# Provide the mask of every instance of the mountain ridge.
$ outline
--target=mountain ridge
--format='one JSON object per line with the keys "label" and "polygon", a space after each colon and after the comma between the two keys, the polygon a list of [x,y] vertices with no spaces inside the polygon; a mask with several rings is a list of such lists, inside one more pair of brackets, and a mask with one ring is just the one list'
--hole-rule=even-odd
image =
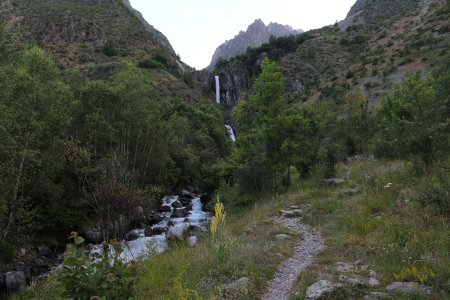
{"label": "mountain ridge", "polygon": [[260,19],[256,19],[253,23],[248,26],[246,31],[241,31],[231,39],[226,41],[217,48],[214,53],[210,64],[207,68],[209,70],[213,70],[218,61],[230,58],[245,53],[248,47],[252,48],[257,47],[269,41],[271,37],[278,37],[298,34],[304,32],[301,30],[295,30],[290,26],[272,22],[267,25]]}

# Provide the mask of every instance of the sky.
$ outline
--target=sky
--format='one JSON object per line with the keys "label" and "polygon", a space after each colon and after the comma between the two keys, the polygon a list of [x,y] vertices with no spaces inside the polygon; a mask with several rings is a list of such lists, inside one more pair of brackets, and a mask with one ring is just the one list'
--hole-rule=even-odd
{"label": "sky", "polygon": [[267,25],[272,21],[298,29],[308,30],[330,25],[345,18],[346,15],[356,0],[130,0],[132,6],[142,13],[147,22],[163,33],[168,38],[176,53],[180,55],[182,61],[197,69],[202,69],[209,64],[216,48],[227,40],[231,39],[241,31],[245,31],[249,25],[259,18]]}

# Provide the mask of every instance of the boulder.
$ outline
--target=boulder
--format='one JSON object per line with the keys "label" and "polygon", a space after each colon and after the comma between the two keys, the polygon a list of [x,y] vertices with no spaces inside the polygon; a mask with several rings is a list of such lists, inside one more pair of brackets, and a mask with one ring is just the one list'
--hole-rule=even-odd
{"label": "boulder", "polygon": [[322,186],[335,186],[340,185],[346,182],[346,180],[342,178],[333,178],[329,179],[325,179],[321,180],[319,185]]}
{"label": "boulder", "polygon": [[52,250],[47,245],[43,244],[36,246],[38,254],[46,257],[50,257],[52,254]]}
{"label": "boulder", "polygon": [[306,295],[306,299],[310,300],[317,299],[318,299],[325,294],[331,292],[337,288],[341,287],[343,285],[335,283],[327,280],[320,280],[307,288]]}
{"label": "boulder", "polygon": [[20,290],[24,288],[26,284],[26,276],[24,272],[22,271],[13,271],[5,273],[4,278],[6,288],[8,292],[14,292]]}
{"label": "boulder", "polygon": [[205,204],[211,201],[212,199],[210,194],[208,193],[204,193],[206,194],[202,194],[200,197],[200,199],[202,204]]}
{"label": "boulder", "polygon": [[275,235],[275,240],[278,241],[282,241],[290,238],[290,236],[286,234],[279,234]]}
{"label": "boulder", "polygon": [[191,199],[187,198],[180,198],[179,201],[184,207],[192,204],[192,203]]}
{"label": "boulder", "polygon": [[184,235],[186,231],[186,227],[182,226],[183,227],[178,227],[170,226],[166,232],[166,238],[169,239],[173,239],[184,240]]}
{"label": "boulder", "polygon": [[182,190],[181,193],[180,193],[183,198],[191,198],[191,199],[195,198],[195,195],[190,192],[186,190]]}
{"label": "boulder", "polygon": [[[158,214],[152,214],[150,215],[149,215],[148,219],[148,223],[150,226],[155,225],[163,221],[163,218]],[[169,210],[170,212],[170,209]]]}
{"label": "boulder", "polygon": [[162,234],[166,232],[166,228],[162,227],[154,227],[153,230],[153,235],[158,235]]}
{"label": "boulder", "polygon": [[101,243],[103,240],[103,236],[101,230],[94,228],[86,230],[83,233],[83,235],[86,239],[89,242],[93,242],[91,243],[97,244]]}
{"label": "boulder", "polygon": [[30,279],[31,277],[31,271],[30,266],[29,266],[24,262],[17,262],[15,266],[16,271],[20,271],[24,272],[26,279]]}
{"label": "boulder", "polygon": [[380,284],[379,280],[374,277],[370,277],[372,278],[369,278],[368,285],[373,287],[376,286],[380,285]]}
{"label": "boulder", "polygon": [[133,230],[131,231],[126,234],[125,235],[124,239],[127,241],[131,241],[135,240],[139,238],[139,231],[137,230]]}
{"label": "boulder", "polygon": [[47,267],[49,265],[50,261],[47,257],[40,255],[34,258],[34,264],[40,267]]}
{"label": "boulder", "polygon": [[205,231],[204,230],[202,227],[195,225],[190,225],[187,230],[188,231],[188,235],[191,236],[197,236]]}
{"label": "boulder", "polygon": [[144,235],[147,237],[154,235],[154,232],[152,227],[150,226],[146,226],[144,229]]}
{"label": "boulder", "polygon": [[354,265],[349,263],[343,262],[336,262],[336,271],[342,273],[350,273],[354,271],[355,269]]}
{"label": "boulder", "polygon": [[221,292],[221,296],[226,299],[241,299],[242,295],[244,295],[248,294],[249,286],[250,288],[251,283],[250,279],[246,277],[243,277],[231,283],[224,285],[223,284],[220,288]]}
{"label": "boulder", "polygon": [[192,204],[187,204],[189,205],[186,205],[185,209],[189,211],[192,211],[193,208]]}
{"label": "boulder", "polygon": [[175,201],[172,203],[172,207],[176,209],[181,208],[184,206],[179,202],[181,201]]}
{"label": "boulder", "polygon": [[195,247],[195,246],[198,242],[198,237],[196,236],[190,236],[187,240],[187,245],[190,247]]}
{"label": "boulder", "polygon": [[173,218],[184,218],[188,217],[190,213],[189,212],[188,210],[184,209],[175,209],[172,213],[170,217]]}
{"label": "boulder", "polygon": [[393,293],[406,294],[425,293],[427,294],[431,292],[431,287],[419,284],[420,283],[412,282],[393,282],[384,289],[389,292]]}
{"label": "boulder", "polygon": [[171,211],[171,207],[167,205],[164,205],[160,207],[159,212],[163,213],[165,212],[169,212]]}
{"label": "boulder", "polygon": [[280,210],[280,213],[282,217],[288,218],[292,218],[301,217],[302,211],[301,209],[294,209],[292,210]]}
{"label": "boulder", "polygon": [[359,278],[348,277],[344,275],[340,275],[339,277],[339,281],[350,285],[353,286],[363,286],[365,285],[363,280]]}

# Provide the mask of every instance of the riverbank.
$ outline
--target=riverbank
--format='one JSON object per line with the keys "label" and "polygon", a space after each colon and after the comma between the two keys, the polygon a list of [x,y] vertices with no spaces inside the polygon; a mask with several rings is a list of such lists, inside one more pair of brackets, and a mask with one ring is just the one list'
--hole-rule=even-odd
{"label": "riverbank", "polygon": [[[190,248],[183,243],[175,241],[169,243],[170,250],[154,258],[138,264],[132,275],[133,285],[131,294],[136,299],[209,299],[213,297],[228,299],[253,299],[262,297],[269,287],[269,283],[276,275],[278,268],[294,254],[294,247],[303,241],[297,234],[274,222],[274,218],[283,210],[292,206],[299,207],[302,222],[310,225],[324,237],[326,248],[308,268],[301,273],[290,295],[290,299],[305,299],[319,295],[324,299],[339,299],[384,297],[388,299],[446,299],[448,292],[450,238],[448,217],[423,202],[424,195],[438,195],[443,188],[436,179],[437,171],[433,173],[420,173],[412,163],[397,161],[370,161],[353,161],[339,166],[337,174],[346,174],[346,180],[337,180],[332,186],[318,186],[321,180],[320,171],[305,181],[294,182],[291,191],[282,195],[267,197],[248,207],[234,207],[226,201],[225,208],[227,212],[225,224],[214,237],[208,232],[203,233],[196,247]],[[17,296],[12,299],[35,299],[38,292],[43,295],[52,288],[44,285]],[[434,192],[426,192],[433,187]]]}

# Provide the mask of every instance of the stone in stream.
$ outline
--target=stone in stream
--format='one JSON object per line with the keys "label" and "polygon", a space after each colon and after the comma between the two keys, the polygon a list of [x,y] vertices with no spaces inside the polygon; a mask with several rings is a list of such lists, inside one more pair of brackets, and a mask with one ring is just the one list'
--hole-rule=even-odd
{"label": "stone in stream", "polygon": [[14,292],[20,290],[24,288],[26,283],[26,276],[24,272],[22,271],[13,271],[5,273],[4,278],[6,288],[8,292]]}
{"label": "stone in stream", "polygon": [[[150,214],[148,218],[148,224],[151,225],[155,225],[161,222],[162,220],[163,222],[163,218],[158,214]],[[169,210],[170,212],[170,207]]]}
{"label": "stone in stream", "polygon": [[329,293],[338,288],[342,286],[341,284],[330,282],[332,281],[324,280],[320,280],[307,288],[306,295],[306,299],[311,300],[319,299],[322,296],[327,293]]}
{"label": "stone in stream", "polygon": [[166,232],[166,238],[169,239],[175,239],[182,240],[184,239],[184,235],[186,231],[186,227],[184,226],[179,227],[171,226],[170,226]]}
{"label": "stone in stream", "polygon": [[181,201],[175,201],[172,203],[172,207],[176,209],[181,208],[184,206],[179,202]]}
{"label": "stone in stream", "polygon": [[125,235],[124,239],[127,241],[131,241],[135,240],[139,238],[139,231],[137,230],[133,230],[129,232]]}
{"label": "stone in stream", "polygon": [[144,234],[146,237],[150,237],[150,236],[154,235],[154,232],[152,227],[150,226],[146,226],[144,229]]}
{"label": "stone in stream", "polygon": [[202,229],[202,227],[196,225],[190,225],[187,230],[188,231],[188,235],[191,236],[196,236],[204,232],[206,230]]}
{"label": "stone in stream", "polygon": [[46,257],[50,257],[52,253],[52,251],[47,245],[43,244],[36,246],[38,254]]}
{"label": "stone in stream", "polygon": [[189,211],[185,209],[175,209],[171,215],[170,217],[173,218],[185,218],[189,216]]}
{"label": "stone in stream", "polygon": [[169,212],[171,211],[171,207],[167,205],[162,205],[159,210],[159,212],[163,213],[165,212]]}
{"label": "stone in stream", "polygon": [[194,195],[190,192],[186,190],[182,190],[181,192],[181,196],[184,198],[191,198],[191,199],[195,198],[195,195]]}
{"label": "stone in stream", "polygon": [[162,234],[166,232],[166,228],[162,227],[154,227],[153,229],[153,233],[154,235],[158,235]]}

